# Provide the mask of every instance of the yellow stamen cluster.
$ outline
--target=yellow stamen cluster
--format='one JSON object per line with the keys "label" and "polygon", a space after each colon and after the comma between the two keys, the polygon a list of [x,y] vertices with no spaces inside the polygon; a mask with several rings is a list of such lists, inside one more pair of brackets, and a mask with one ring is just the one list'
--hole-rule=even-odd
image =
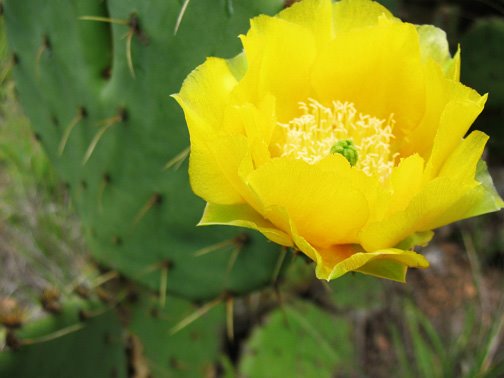
{"label": "yellow stamen cluster", "polygon": [[370,176],[376,176],[383,180],[389,176],[394,165],[397,154],[393,153],[391,146],[395,121],[392,114],[388,119],[380,119],[358,112],[353,103],[336,101],[332,102],[331,107],[327,107],[310,98],[307,103],[303,102],[300,103],[301,116],[297,117],[286,123],[277,123],[284,132],[284,142],[278,145],[281,156],[290,156],[314,164],[329,155],[333,146],[338,142],[344,140],[352,141],[358,153],[358,160],[355,167]]}

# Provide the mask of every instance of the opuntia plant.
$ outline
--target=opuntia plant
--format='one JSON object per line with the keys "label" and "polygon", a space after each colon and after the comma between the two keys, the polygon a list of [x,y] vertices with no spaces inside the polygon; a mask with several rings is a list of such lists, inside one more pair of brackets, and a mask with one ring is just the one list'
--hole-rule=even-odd
{"label": "opuntia plant", "polygon": [[195,228],[203,204],[189,190],[186,164],[189,142],[182,114],[170,96],[177,91],[184,76],[208,55],[234,55],[239,47],[238,34],[246,30],[249,18],[259,13],[274,13],[280,9],[283,1],[166,1],[145,3],[141,1],[92,1],[75,0],[63,2],[53,1],[49,3],[5,1],[5,18],[19,97],[33,125],[34,132],[41,141],[61,178],[69,186],[74,203],[80,215],[92,256],[98,261],[145,285],[192,299],[211,299],[225,292],[240,294],[269,284],[280,254],[280,249],[256,235],[219,228]]}
{"label": "opuntia plant", "polygon": [[[118,346],[120,360],[107,355],[108,365],[94,368],[93,359],[81,358],[84,369],[73,366],[84,376],[98,375],[125,376],[127,371],[123,351],[126,345],[136,353],[136,345],[140,345],[147,359],[146,368],[156,376],[187,375],[198,375],[217,361],[221,342],[218,334],[224,323],[210,314],[205,314],[204,324],[198,334],[208,342],[201,352],[201,365],[179,344],[197,332],[198,322],[189,334],[183,329],[171,337],[169,329],[176,326],[193,306],[186,300],[209,300],[220,308],[233,297],[270,285],[283,255],[281,249],[255,235],[218,228],[195,228],[204,204],[190,193],[187,176],[188,136],[181,112],[170,95],[178,90],[184,77],[208,55],[235,55],[239,48],[238,35],[246,30],[250,18],[260,13],[275,13],[283,6],[283,1],[256,1],[230,0],[211,2],[173,0],[147,3],[140,1],[93,1],[75,0],[64,2],[55,0],[48,3],[5,1],[4,15],[18,97],[33,125],[33,133],[43,146],[61,179],[66,183],[81,219],[91,256],[114,275],[120,275],[154,290],[155,294],[141,290],[139,304],[129,304],[131,336],[126,341],[113,308],[96,318],[98,323],[115,327],[109,334]],[[62,309],[26,323],[19,332],[10,328],[6,335],[12,351],[2,356],[2,373],[12,376],[37,371],[44,376],[64,375],[50,356],[60,347],[68,351],[60,358],[66,358],[70,367],[80,353],[81,343],[99,354],[104,338],[94,325],[82,324],[66,302]],[[32,340],[32,327],[39,329],[43,342],[33,344],[22,340]],[[59,321],[71,310],[75,320]],[[170,298],[168,292],[187,299]],[[155,295],[157,302],[152,307],[149,301]],[[68,333],[62,332],[68,327],[75,327]],[[160,312],[156,318],[151,310]],[[46,342],[47,335],[55,338]],[[158,346],[168,344],[164,350]]]}

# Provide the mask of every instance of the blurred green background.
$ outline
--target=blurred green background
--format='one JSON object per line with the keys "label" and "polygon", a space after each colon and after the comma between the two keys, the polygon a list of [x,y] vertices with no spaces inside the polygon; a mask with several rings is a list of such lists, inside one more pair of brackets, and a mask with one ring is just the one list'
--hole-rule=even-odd
{"label": "blurred green background", "polygon": [[[428,270],[409,270],[407,286],[357,275],[348,275],[328,285],[314,279],[312,266],[300,256],[286,255],[281,274],[261,290],[213,303],[177,304],[179,299],[168,297],[165,309],[163,287],[159,291],[136,286],[116,271],[97,263],[91,258],[66,184],[58,178],[19,103],[12,72],[15,61],[7,46],[4,24],[0,17],[0,324],[0,376],[39,377],[179,376],[274,377],[504,377],[504,217],[502,212],[458,223],[439,230],[432,244],[423,251],[432,265]],[[439,0],[382,0],[383,4],[406,22],[435,24],[446,31],[453,52],[461,43],[462,59],[462,82],[490,96],[487,106],[473,127],[487,132],[491,137],[485,156],[499,193],[504,194],[504,0],[443,1]],[[91,291],[99,300],[90,304],[85,290]],[[60,306],[66,296],[70,298],[59,312],[50,306]],[[47,326],[44,320],[56,316],[55,325]],[[184,330],[173,335],[168,331],[179,326]],[[78,320],[70,317],[74,307],[80,316]],[[205,361],[196,370],[190,365]],[[16,346],[24,336],[29,342]],[[82,344],[95,350],[89,354]],[[167,311],[173,303],[176,312]],[[80,291],[79,300],[71,296]]]}

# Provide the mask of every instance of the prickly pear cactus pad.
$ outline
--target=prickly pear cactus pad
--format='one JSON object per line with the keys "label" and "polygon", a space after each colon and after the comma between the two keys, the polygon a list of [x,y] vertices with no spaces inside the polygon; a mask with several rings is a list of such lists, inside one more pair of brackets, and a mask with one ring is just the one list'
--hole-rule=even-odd
{"label": "prickly pear cactus pad", "polygon": [[[201,377],[214,376],[223,340],[226,321],[223,303],[218,303],[198,307],[185,300],[168,296],[165,305],[161,307],[156,299],[143,294],[141,301],[132,306],[128,328],[131,336],[136,342],[139,347],[140,358],[150,373],[152,377]],[[184,326],[185,320],[197,315],[205,306],[208,310],[192,322]]]}
{"label": "prickly pear cactus pad", "polygon": [[191,138],[190,180],[193,191],[207,202],[200,224],[238,226],[259,231],[273,242],[299,250],[316,263],[315,273],[319,279],[333,280],[352,271],[405,283],[408,268],[427,268],[430,262],[414,248],[425,245],[432,239],[434,229],[462,219],[500,210],[504,203],[492,187],[488,173],[481,180],[478,164],[489,137],[477,129],[465,136],[477,116],[483,111],[487,97],[460,83],[460,52],[451,57],[445,32],[431,25],[415,25],[401,21],[380,4],[370,0],[301,0],[274,16],[259,16],[253,19],[249,31],[241,39],[244,51],[233,59],[209,58],[189,75],[175,97],[184,111]]}
{"label": "prickly pear cactus pad", "polygon": [[232,56],[240,50],[238,35],[246,30],[250,18],[259,13],[274,13],[281,8],[283,1],[220,0],[216,1],[67,0],[29,1],[6,0],[4,4],[4,12],[19,97],[33,125],[34,133],[43,145],[61,177],[68,185],[81,217],[92,255],[102,263],[151,287],[195,299],[213,298],[224,291],[242,293],[268,283],[275,268],[279,248],[256,235],[223,228],[194,228],[205,205],[191,194],[188,183],[186,160],[189,142],[181,111],[169,95],[177,91],[184,77],[208,55]]}
{"label": "prickly pear cactus pad", "polygon": [[330,286],[331,290],[330,295],[333,305],[339,310],[355,311],[365,309],[373,309],[382,307],[385,303],[386,286],[382,282],[377,282],[372,277],[360,275],[347,275],[338,280],[334,281]]}
{"label": "prickly pear cactus pad", "polygon": [[350,376],[355,359],[354,345],[351,341],[351,323],[344,318],[334,316],[309,303],[297,302],[270,314],[263,325],[254,330],[252,335],[245,346],[244,353],[239,365],[240,377],[248,378],[271,377],[319,377]]}
{"label": "prickly pear cactus pad", "polygon": [[0,356],[0,376],[14,378],[32,377],[43,378],[66,377],[78,376],[80,378],[107,377],[116,377],[121,378],[127,376],[126,344],[123,339],[122,329],[117,315],[111,310],[97,303],[87,303],[81,300],[72,300],[67,303],[63,303],[61,308],[57,313],[49,314],[38,320],[26,323],[18,330],[8,331],[6,338],[9,350],[1,351]]}

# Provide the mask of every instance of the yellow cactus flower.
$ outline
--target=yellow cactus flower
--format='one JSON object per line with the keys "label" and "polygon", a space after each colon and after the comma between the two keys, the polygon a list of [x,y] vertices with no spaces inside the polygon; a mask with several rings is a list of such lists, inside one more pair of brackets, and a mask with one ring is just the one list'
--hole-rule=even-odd
{"label": "yellow cactus flower", "polygon": [[428,243],[436,228],[458,220],[498,210],[504,206],[480,158],[488,137],[478,130],[465,135],[488,98],[461,84],[459,79],[460,53],[451,58],[444,31],[432,26],[420,26],[404,23],[379,4],[370,0],[302,0],[273,17],[262,15],[251,20],[250,31],[241,37],[244,52],[230,60],[209,58],[189,75],[175,98],[184,110],[191,141],[190,178],[193,191],[208,202],[200,225],[224,224],[255,229],[272,241],[301,251],[316,262],[316,277],[329,280],[353,271],[404,282],[408,267],[428,267],[428,261],[412,248]]}

